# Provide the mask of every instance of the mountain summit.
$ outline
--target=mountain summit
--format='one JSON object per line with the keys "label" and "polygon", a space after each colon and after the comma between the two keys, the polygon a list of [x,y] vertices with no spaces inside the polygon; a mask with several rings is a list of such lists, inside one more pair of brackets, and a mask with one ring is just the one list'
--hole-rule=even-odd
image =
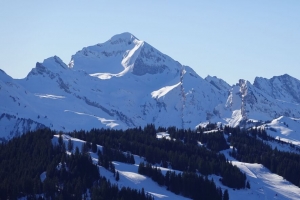
{"label": "mountain summit", "polygon": [[235,85],[231,86],[221,79],[209,76],[203,79],[191,68],[180,63],[129,33],[123,33],[114,36],[106,42],[86,47],[71,56],[71,62],[67,65],[57,56],[46,59],[31,70],[26,78],[16,81],[0,70],[0,95],[2,102],[0,106],[0,115],[1,139],[8,139],[27,130],[33,130],[42,126],[57,130],[67,131],[106,127],[120,129],[142,126],[151,123],[162,127],[174,126],[181,128],[194,128],[200,125],[215,122],[235,126],[251,122],[258,122],[269,121],[281,116],[290,117],[300,117],[300,110],[298,105],[300,101],[300,81],[288,75],[281,76],[270,79],[256,78],[253,85],[245,80],[241,80]]}
{"label": "mountain summit", "polygon": [[[73,67],[76,69],[80,69],[85,71],[88,73],[101,78],[116,76],[121,76],[129,72],[135,75],[141,76],[147,74],[156,74],[166,72],[178,72],[182,66],[168,56],[162,53],[147,43],[138,39],[130,33],[123,33],[113,36],[111,39],[104,43],[86,47],[72,56]],[[175,65],[175,69],[169,68]]]}

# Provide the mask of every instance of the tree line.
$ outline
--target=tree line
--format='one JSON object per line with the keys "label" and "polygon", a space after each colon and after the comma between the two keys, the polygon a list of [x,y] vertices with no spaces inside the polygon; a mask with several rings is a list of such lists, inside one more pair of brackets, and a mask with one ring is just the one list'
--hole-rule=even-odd
{"label": "tree line", "polygon": [[263,165],[267,168],[273,173],[277,174],[283,177],[295,185],[300,187],[300,174],[298,173],[300,170],[300,155],[297,153],[281,151],[276,148],[273,149],[268,143],[268,141],[275,142],[276,140],[268,135],[265,130],[253,128],[248,130],[240,130],[239,128],[235,128],[225,127],[224,130],[225,134],[228,134],[228,140],[233,147],[233,151],[231,152],[231,156],[242,162],[255,163],[259,163]]}
{"label": "tree line", "polygon": [[208,180],[207,176],[203,177],[195,173],[187,172],[180,173],[176,173],[173,171],[167,171],[165,175],[162,174],[160,168],[154,167],[149,163],[145,163],[141,162],[139,166],[138,171],[139,174],[145,175],[152,178],[152,180],[156,182],[161,186],[165,186],[167,189],[176,194],[180,194],[186,197],[193,199],[206,199],[221,200],[225,200],[229,199],[229,195],[227,190],[224,191],[224,194],[220,188],[216,186],[213,180]]}
{"label": "tree line", "polygon": [[[100,176],[99,167],[93,163],[88,153],[82,152],[77,148],[71,155],[66,155],[66,148],[60,136],[58,145],[53,145],[52,141],[53,135],[58,133],[47,129],[27,133],[19,137],[14,138],[6,143],[0,143],[0,199],[17,199],[23,197],[27,197],[27,199],[85,199],[90,196],[93,199],[114,199],[118,200],[133,199],[153,200],[152,196],[145,194],[144,190],[139,190],[127,188],[120,188],[116,185],[110,183],[110,181]],[[46,176],[44,180],[40,177],[43,173]]]}
{"label": "tree line", "polygon": [[[171,128],[170,134],[178,135],[178,137],[171,140],[156,138],[156,133],[162,130],[162,128],[156,129],[154,125],[150,124],[143,128],[134,128],[125,130],[97,129],[93,129],[90,131],[75,131],[69,134],[73,137],[85,140],[89,143],[94,143],[117,150],[124,152],[129,152],[144,157],[150,164],[159,164],[164,167],[169,167],[175,170],[197,173],[196,172],[206,175],[214,174],[222,177],[221,180],[223,184],[229,187],[238,189],[246,187],[246,176],[235,166],[228,162],[223,154],[219,153],[216,149],[223,149],[228,147],[223,135],[219,132],[212,133],[208,134],[198,133],[195,131],[187,131]],[[200,146],[197,144],[197,138],[201,138],[208,144],[212,144],[211,146],[215,146],[213,151],[204,146]],[[216,144],[215,139],[218,141],[222,141],[219,146],[213,144]],[[186,138],[186,142],[180,139],[182,138]],[[196,142],[190,142],[194,139]]]}

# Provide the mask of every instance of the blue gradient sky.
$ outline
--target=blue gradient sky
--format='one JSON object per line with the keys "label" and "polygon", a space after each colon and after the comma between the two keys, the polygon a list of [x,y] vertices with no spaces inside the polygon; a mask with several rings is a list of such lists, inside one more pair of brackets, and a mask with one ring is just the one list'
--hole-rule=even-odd
{"label": "blue gradient sky", "polygon": [[72,55],[84,47],[107,41],[113,35],[124,32],[130,32],[138,38],[147,42],[162,52],[183,64],[192,67],[203,79],[208,75],[217,76],[232,84],[236,83],[241,77],[252,82],[256,76],[269,78],[287,73],[300,79],[300,1],[296,0],[285,1],[281,0],[247,1],[234,0],[216,1],[165,1],[157,0],[147,1],[103,1],[95,0],[83,1],[59,0],[45,1],[20,1],[1,1],[0,6],[0,68],[14,78],[24,78],[31,69],[35,67],[35,62],[41,62],[45,59],[54,55],[59,56],[64,62],[68,63]]}

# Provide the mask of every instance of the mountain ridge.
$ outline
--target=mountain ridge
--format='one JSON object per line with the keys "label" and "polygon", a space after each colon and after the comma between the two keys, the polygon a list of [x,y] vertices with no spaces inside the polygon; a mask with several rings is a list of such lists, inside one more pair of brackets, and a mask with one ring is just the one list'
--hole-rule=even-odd
{"label": "mountain ridge", "polygon": [[[13,79],[2,71],[0,77],[0,95],[4,102],[0,107],[0,113],[31,120],[56,130],[67,131],[105,127],[121,129],[142,126],[152,123],[158,126],[175,126],[179,128],[194,128],[203,123],[220,123],[235,126],[252,121],[270,121],[281,116],[300,118],[300,109],[298,105],[300,101],[300,81],[288,75],[279,76],[268,79],[257,77],[252,85],[249,81],[241,80],[235,85],[231,86],[222,79],[209,76],[203,79],[190,66],[185,66],[129,33],[114,35],[109,41],[84,48],[73,55],[70,62],[66,64],[57,56],[51,57],[36,65],[24,79]],[[7,138],[7,134],[3,133],[0,137]]]}

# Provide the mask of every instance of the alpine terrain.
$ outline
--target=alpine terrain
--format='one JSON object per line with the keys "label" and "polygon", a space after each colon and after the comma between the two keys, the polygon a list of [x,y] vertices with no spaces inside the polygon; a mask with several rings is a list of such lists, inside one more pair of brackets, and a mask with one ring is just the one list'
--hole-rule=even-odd
{"label": "alpine terrain", "polygon": [[38,62],[25,78],[19,80],[13,79],[3,71],[0,71],[0,119],[1,139],[6,140],[29,130],[34,130],[41,127],[49,127],[55,130],[67,131],[96,128],[105,128],[124,129],[143,126],[150,123],[165,127],[174,126],[185,129],[189,128],[193,129],[202,124],[219,122],[231,126],[261,124],[283,117],[297,120],[300,116],[300,81],[286,74],[270,79],[256,78],[253,84],[245,80],[239,80],[236,85],[231,86],[221,79],[209,76],[203,79],[190,66],[185,66],[129,33],[124,33],[114,36],[107,42],[84,48],[71,57],[70,63],[66,64],[57,56],[45,59],[42,63]]}
{"label": "alpine terrain", "polygon": [[14,79],[0,69],[0,180],[0,199],[116,199],[221,199],[300,199],[300,194],[300,106],[300,80],[286,74],[269,79],[260,77],[255,78],[253,84],[247,80],[239,79],[235,85],[230,85],[220,78],[213,76],[201,77],[190,67],[182,64],[129,33],[123,33],[114,36],[106,42],[86,47],[71,56],[70,62],[66,64],[57,56],[50,57],[39,63],[22,79]]}

